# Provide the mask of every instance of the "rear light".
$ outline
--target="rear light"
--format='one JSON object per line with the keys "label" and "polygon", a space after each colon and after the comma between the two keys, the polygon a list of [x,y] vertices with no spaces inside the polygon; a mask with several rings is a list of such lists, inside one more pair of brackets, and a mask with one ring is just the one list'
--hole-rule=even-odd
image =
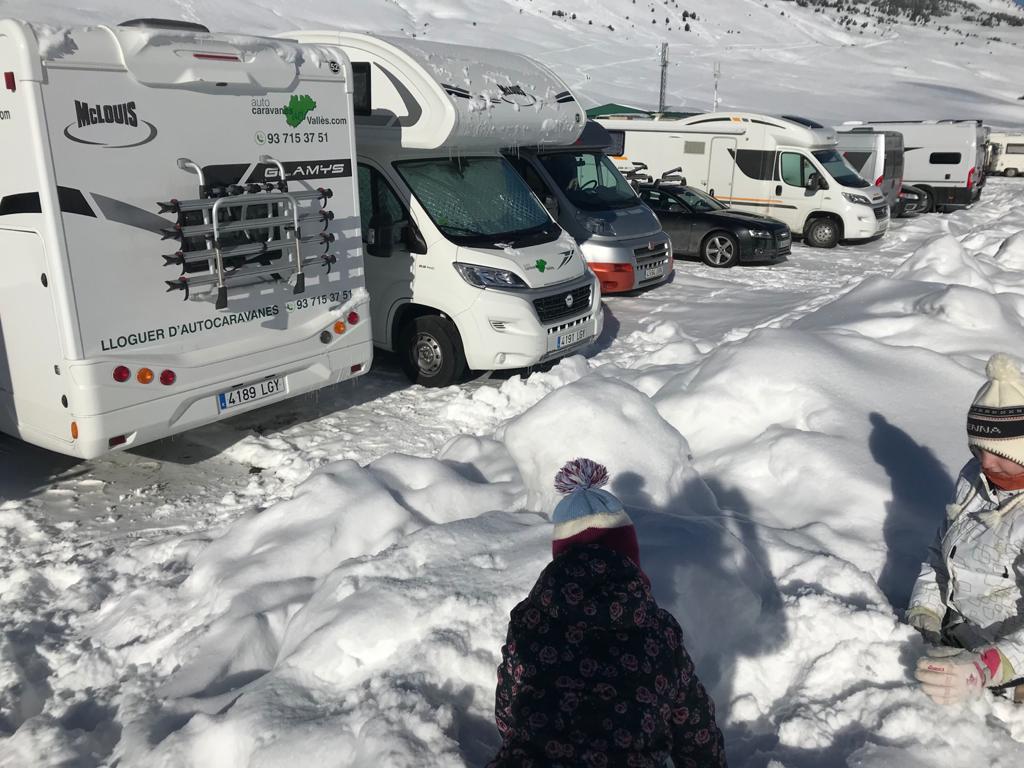
{"label": "rear light", "polygon": [[973,166],[969,172],[967,178],[967,188],[968,190],[972,189],[974,181],[974,175],[976,170]]}
{"label": "rear light", "polygon": [[4,75],[5,88],[12,92],[16,92],[16,83],[15,76],[13,72],[5,72]]}
{"label": "rear light", "polygon": [[131,376],[131,370],[127,367],[122,365],[116,367],[113,371],[113,379],[117,382],[122,383],[127,381]]}
{"label": "rear light", "polygon": [[352,373],[357,373],[363,370],[363,364],[356,364],[351,366],[350,371]]}
{"label": "rear light", "polygon": [[338,335],[344,334],[347,329],[346,325],[344,321],[339,320],[334,323],[333,328],[334,333]]}
{"label": "rear light", "polygon": [[355,325],[359,322],[360,318],[359,314],[354,311],[350,311],[347,316],[347,320],[349,325]]}
{"label": "rear light", "polygon": [[879,176],[875,183],[876,188],[877,187],[881,187],[884,179],[884,176]]}
{"label": "rear light", "polygon": [[142,384],[148,384],[152,382],[155,377],[154,373],[151,369],[143,367],[139,369],[136,375],[137,381]]}
{"label": "rear light", "polygon": [[169,369],[164,369],[159,376],[160,383],[166,386],[173,385],[176,381],[176,375],[174,371]]}
{"label": "rear light", "polygon": [[77,422],[72,421],[70,429],[71,435],[73,440],[77,440],[79,436],[79,430]]}
{"label": "rear light", "polygon": [[113,437],[108,440],[108,444],[110,448],[127,443],[127,435],[118,435],[120,436]]}

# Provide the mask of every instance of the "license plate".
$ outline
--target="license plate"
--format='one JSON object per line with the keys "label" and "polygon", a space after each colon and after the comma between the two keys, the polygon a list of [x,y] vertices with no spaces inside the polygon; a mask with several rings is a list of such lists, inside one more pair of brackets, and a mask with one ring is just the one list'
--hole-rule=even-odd
{"label": "license plate", "polygon": [[575,345],[585,340],[589,334],[589,323],[586,327],[582,327],[569,332],[557,335],[555,342],[554,349],[560,349]]}
{"label": "license plate", "polygon": [[244,405],[286,392],[286,384],[283,376],[235,388],[217,395],[218,408],[220,412]]}
{"label": "license plate", "polygon": [[663,276],[665,271],[664,265],[660,265],[662,266],[652,267],[645,270],[645,275],[644,279],[651,279],[657,277]]}

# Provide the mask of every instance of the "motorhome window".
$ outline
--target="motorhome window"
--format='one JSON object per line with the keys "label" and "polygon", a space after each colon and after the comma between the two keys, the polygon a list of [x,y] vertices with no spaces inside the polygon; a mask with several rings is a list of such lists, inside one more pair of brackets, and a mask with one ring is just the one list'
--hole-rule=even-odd
{"label": "motorhome window", "polygon": [[810,175],[817,171],[809,159],[800,154],[785,151],[781,156],[781,178],[787,185],[804,188]]}
{"label": "motorhome window", "polygon": [[617,157],[625,155],[625,131],[615,130],[608,131],[610,139],[610,144],[606,149],[606,154]]}
{"label": "motorhome window", "polygon": [[487,156],[425,159],[395,162],[395,166],[416,198],[441,232],[452,242],[462,245],[493,245],[498,241],[513,241],[534,234],[550,231],[550,239],[557,237],[560,230],[514,168],[502,158]]}
{"label": "motorhome window", "polygon": [[1024,144],[1006,144],[1005,154],[1024,154]]}
{"label": "motorhome window", "polygon": [[362,116],[369,116],[372,112],[371,65],[367,62],[352,62],[353,78],[353,106],[354,114]]}
{"label": "motorhome window", "polygon": [[936,153],[931,153],[929,163],[935,165],[959,165],[962,157],[961,153],[943,152]]}
{"label": "motorhome window", "polygon": [[749,178],[760,180],[778,180],[778,174],[775,162],[775,152],[761,150],[731,149],[729,151],[733,156],[737,166],[742,173]]}
{"label": "motorhome window", "polygon": [[[405,208],[382,174],[374,168],[360,164],[358,168],[358,174],[362,238],[363,242],[369,242],[368,234],[371,223],[376,227],[391,226],[409,219]],[[394,227],[392,234],[394,244],[401,240],[401,227]]]}
{"label": "motorhome window", "polygon": [[854,188],[862,188],[871,186],[871,183],[862,178],[843,158],[836,149],[812,151],[812,154],[834,180],[842,186]]}
{"label": "motorhome window", "polygon": [[572,204],[584,210],[605,210],[631,207],[637,204],[636,194],[605,153],[591,152],[572,153],[563,152],[540,156],[545,169]]}
{"label": "motorhome window", "polygon": [[689,187],[686,187],[678,189],[674,189],[669,197],[676,197],[691,210],[699,213],[722,210],[728,208],[724,204],[704,193]]}
{"label": "motorhome window", "polygon": [[706,151],[706,142],[686,141],[684,143],[684,154],[694,154],[703,155]]}
{"label": "motorhome window", "polygon": [[864,170],[873,154],[873,152],[853,151],[846,151],[842,153],[844,157],[854,169],[860,172]]}

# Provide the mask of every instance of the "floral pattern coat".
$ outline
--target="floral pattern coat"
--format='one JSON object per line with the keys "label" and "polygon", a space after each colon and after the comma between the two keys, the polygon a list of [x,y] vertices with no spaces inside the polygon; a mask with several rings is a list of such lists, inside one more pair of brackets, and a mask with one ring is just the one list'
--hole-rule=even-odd
{"label": "floral pattern coat", "polygon": [[529,596],[512,610],[496,692],[496,721],[504,743],[487,768],[605,768],[622,767],[662,768],[670,756],[676,768],[716,768],[726,766],[723,738],[716,724],[713,703],[694,673],[694,666],[683,645],[681,629],[675,619],[655,603],[646,576],[631,560],[602,546],[575,547],[557,557],[544,569]]}

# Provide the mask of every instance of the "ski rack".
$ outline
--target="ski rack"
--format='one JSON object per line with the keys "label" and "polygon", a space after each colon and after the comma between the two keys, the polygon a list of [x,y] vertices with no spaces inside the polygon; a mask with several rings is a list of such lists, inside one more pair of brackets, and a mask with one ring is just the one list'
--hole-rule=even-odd
{"label": "ski rack", "polygon": [[[216,286],[216,309],[227,309],[229,281],[247,285],[265,276],[278,281],[284,272],[288,272],[294,295],[305,291],[305,268],[317,262],[326,268],[328,274],[338,255],[328,252],[337,236],[326,231],[335,214],[325,206],[334,193],[329,188],[289,192],[283,163],[268,155],[261,155],[258,163],[276,165],[282,181],[215,186],[208,186],[201,166],[187,158],[178,158],[177,165],[179,169],[195,173],[199,178],[199,198],[187,200],[172,200],[157,203],[161,214],[172,213],[177,216],[176,224],[161,231],[164,240],[177,239],[181,245],[175,253],[163,256],[165,266],[179,265],[183,272],[175,279],[166,281],[168,292],[182,290],[187,301],[192,287]],[[188,273],[188,266],[205,262],[212,262],[212,271],[208,273]],[[300,226],[304,223],[319,223],[321,229],[313,236],[303,236]],[[323,246],[323,252],[313,256],[303,256],[303,245],[313,246],[317,244]],[[300,212],[300,203],[314,201],[320,204],[318,211]],[[224,235],[237,234],[249,242],[235,243],[225,242]],[[247,218],[252,205],[266,210],[266,215]],[[190,242],[202,237],[205,248],[190,248]],[[253,239],[253,231],[266,230],[266,239]],[[278,254],[285,263],[270,263],[271,254]],[[197,213],[201,213],[202,223],[188,222]],[[225,260],[242,260],[229,268]]]}

